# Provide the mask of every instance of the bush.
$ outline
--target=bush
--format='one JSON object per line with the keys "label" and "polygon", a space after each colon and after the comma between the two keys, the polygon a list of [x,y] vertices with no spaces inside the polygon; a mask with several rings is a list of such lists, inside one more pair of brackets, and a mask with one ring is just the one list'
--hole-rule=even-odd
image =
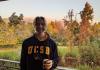
{"label": "bush", "polygon": [[60,46],[58,47],[59,61],[59,65],[64,66],[71,66],[72,67],[77,65],[77,59],[79,56],[79,50],[77,46],[72,47],[70,51],[70,47]]}
{"label": "bush", "polygon": [[81,65],[77,66],[77,70],[100,70],[100,66],[92,67],[88,66],[90,65],[84,64],[86,65]]}
{"label": "bush", "polygon": [[94,68],[96,70],[100,70],[100,66],[98,66]]}
{"label": "bush", "polygon": [[80,59],[82,64],[96,65],[100,65],[100,48],[95,46],[96,47],[92,46],[80,46]]}
{"label": "bush", "polygon": [[92,70],[92,68],[88,65],[80,65],[76,68],[79,70]]}

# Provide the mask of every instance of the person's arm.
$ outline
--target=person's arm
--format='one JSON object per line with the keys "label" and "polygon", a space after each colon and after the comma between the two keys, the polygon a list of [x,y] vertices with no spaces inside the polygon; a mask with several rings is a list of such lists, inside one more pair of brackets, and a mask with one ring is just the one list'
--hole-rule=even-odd
{"label": "person's arm", "polygon": [[51,50],[52,48],[50,59],[46,59],[43,61],[43,65],[44,69],[49,70],[54,70],[57,66],[58,62],[58,58],[57,45],[54,43],[55,44],[51,43],[51,47],[52,45]]}
{"label": "person's arm", "polygon": [[26,53],[25,48],[26,50],[25,43],[26,42],[23,42],[22,47],[21,53],[20,66],[20,70],[26,70]]}
{"label": "person's arm", "polygon": [[57,67],[58,61],[58,51],[56,43],[55,42],[52,48],[52,57],[53,63],[52,67],[53,69]]}

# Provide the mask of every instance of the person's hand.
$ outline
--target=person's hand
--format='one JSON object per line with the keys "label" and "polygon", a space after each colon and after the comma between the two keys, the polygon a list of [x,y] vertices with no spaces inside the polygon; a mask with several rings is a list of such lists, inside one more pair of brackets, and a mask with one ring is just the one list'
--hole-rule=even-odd
{"label": "person's hand", "polygon": [[48,70],[52,67],[53,61],[49,59],[44,59],[43,61],[43,65],[44,69]]}

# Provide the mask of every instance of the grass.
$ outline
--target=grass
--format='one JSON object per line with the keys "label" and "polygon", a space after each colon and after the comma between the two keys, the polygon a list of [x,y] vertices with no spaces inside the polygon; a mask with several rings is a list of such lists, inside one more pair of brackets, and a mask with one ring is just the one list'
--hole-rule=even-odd
{"label": "grass", "polygon": [[[15,60],[15,61],[19,61],[20,60],[21,45],[19,45],[17,48],[16,47],[13,48],[11,47],[10,48],[0,48],[0,59],[9,59],[9,60]],[[70,48],[69,47],[65,47],[65,46],[58,46],[58,53],[60,57],[63,57],[69,54],[70,53],[76,57],[79,57],[80,53],[79,53],[79,50],[78,47],[73,47],[72,50],[70,50]],[[89,66],[88,65],[80,65],[76,67],[77,68],[77,70],[94,70]],[[96,65],[95,70],[100,70],[100,67],[99,66],[97,67]],[[62,64],[62,67],[64,64]],[[71,52],[70,51],[71,51]]]}
{"label": "grass", "polygon": [[19,53],[12,51],[8,51],[10,52],[0,52],[0,58],[2,59],[6,59],[19,61],[20,57],[21,56],[17,54]]}
{"label": "grass", "polygon": [[81,65],[77,66],[77,70],[100,70],[100,66],[90,67],[91,66],[84,64],[86,65]]}
{"label": "grass", "polygon": [[64,56],[67,55],[65,54],[69,52],[67,51],[68,49],[68,48],[63,46],[59,46],[58,48],[58,52],[59,56]]}
{"label": "grass", "polygon": [[92,68],[88,65],[80,65],[76,68],[79,70],[92,70]]}
{"label": "grass", "polygon": [[8,48],[10,47],[5,48],[1,47],[3,48],[0,47],[0,59],[6,59],[19,61],[20,59],[20,46],[19,48],[20,45],[17,46],[19,47],[15,47],[11,48],[13,47]]}
{"label": "grass", "polygon": [[59,56],[65,56],[70,54],[75,56],[78,57],[79,55],[79,51],[78,47],[73,47],[70,51],[70,47],[60,46],[58,46],[58,52]]}
{"label": "grass", "polygon": [[[19,49],[21,49],[21,45],[18,45],[16,49],[16,47],[12,48],[13,47],[7,48],[0,48],[0,58],[5,59],[15,60],[19,60],[20,58],[20,54],[21,50]],[[70,48],[68,47],[62,46],[58,46],[58,53],[60,57],[65,56],[67,54],[69,54],[70,50]],[[71,51],[73,51],[71,53],[76,56],[78,56],[79,52],[78,54],[78,48],[77,47],[73,47]]]}

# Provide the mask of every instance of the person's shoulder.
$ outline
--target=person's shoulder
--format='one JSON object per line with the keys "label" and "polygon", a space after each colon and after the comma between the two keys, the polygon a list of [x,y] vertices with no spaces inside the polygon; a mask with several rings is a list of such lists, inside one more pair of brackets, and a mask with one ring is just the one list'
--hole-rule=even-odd
{"label": "person's shoulder", "polygon": [[49,42],[50,42],[55,45],[56,43],[54,39],[53,38],[49,38]]}
{"label": "person's shoulder", "polygon": [[32,41],[33,40],[33,36],[26,38],[23,42],[23,43],[27,43]]}

